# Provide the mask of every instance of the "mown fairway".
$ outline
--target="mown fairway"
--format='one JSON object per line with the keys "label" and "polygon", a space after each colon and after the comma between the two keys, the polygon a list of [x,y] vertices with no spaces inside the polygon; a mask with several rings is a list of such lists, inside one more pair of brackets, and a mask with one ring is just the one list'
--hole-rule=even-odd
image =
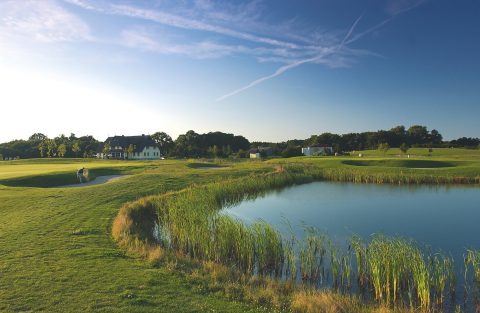
{"label": "mown fairway", "polygon": [[[247,169],[213,171],[191,169],[183,162],[146,163],[144,172],[120,181],[103,185],[72,189],[60,189],[9,187],[0,186],[0,312],[92,312],[196,312],[225,310],[235,312],[256,311],[247,306],[228,301],[222,297],[204,294],[179,275],[166,270],[153,268],[141,260],[127,257],[113,242],[110,234],[111,222],[122,203],[145,195],[180,189],[194,183],[200,183],[234,175],[243,175],[253,170]],[[66,165],[75,170],[79,164],[69,164],[45,161],[42,168],[56,171],[56,164],[63,170]],[[28,169],[20,171],[21,175],[35,167],[29,162],[22,162]],[[116,166],[111,162],[94,162],[95,166]],[[9,172],[12,166],[6,165]],[[135,168],[139,163],[133,162]],[[2,173],[4,164],[0,168]]]}
{"label": "mown fairway", "polygon": [[[423,165],[419,168],[406,167],[394,157],[386,163],[359,164],[343,162],[360,158],[305,158],[283,159],[260,162],[225,163],[226,168],[217,169],[196,165],[189,161],[122,162],[110,161],[56,160],[35,160],[0,162],[0,312],[210,312],[256,312],[264,309],[231,301],[222,295],[203,291],[199,286],[181,274],[166,268],[156,268],[141,259],[125,255],[124,251],[117,247],[111,236],[111,224],[123,203],[134,200],[146,195],[158,194],[181,189],[193,184],[200,184],[256,173],[274,171],[277,163],[303,163],[324,168],[360,169],[374,173],[427,173],[431,175],[457,175],[475,177],[480,175],[480,155],[478,150],[471,150],[468,155],[461,157],[462,150],[442,155],[439,149],[434,149],[440,156],[424,157],[418,159],[450,162],[452,166],[432,168]],[[103,175],[122,173],[135,175],[118,181],[102,185],[70,189],[28,187],[58,185],[74,176],[75,170],[82,166],[89,168],[94,174]],[[361,159],[379,161],[381,156],[373,157]]]}

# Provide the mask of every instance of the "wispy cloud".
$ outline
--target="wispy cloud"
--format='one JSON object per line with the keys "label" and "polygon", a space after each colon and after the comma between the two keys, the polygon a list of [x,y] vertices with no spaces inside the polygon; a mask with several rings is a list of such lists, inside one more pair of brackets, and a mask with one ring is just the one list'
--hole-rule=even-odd
{"label": "wispy cloud", "polygon": [[[220,57],[235,54],[244,54],[252,56],[260,62],[275,62],[289,65],[303,59],[310,58],[338,44],[338,37],[330,33],[314,31],[307,36],[299,32],[293,31],[294,21],[290,20],[285,23],[279,23],[275,26],[259,22],[262,3],[261,1],[253,1],[238,5],[206,0],[196,0],[187,5],[182,2],[172,7],[167,6],[168,1],[162,1],[161,8],[147,8],[123,4],[111,4],[107,2],[96,2],[89,0],[63,0],[67,3],[78,6],[84,9],[104,14],[124,17],[151,22],[164,26],[193,31],[204,32],[206,36],[210,35],[220,35],[220,42],[229,39],[227,44],[218,42],[218,37],[214,40],[208,39],[198,42],[178,44],[178,40],[173,42],[157,39],[161,36],[155,36],[154,31],[140,30],[134,27],[122,31],[121,44],[125,46],[138,48],[143,50],[165,54],[179,54],[201,59]],[[239,41],[232,45],[232,40]],[[270,35],[259,35],[261,33]]]}
{"label": "wispy cloud", "polygon": [[160,41],[146,29],[136,27],[122,31],[121,38],[121,44],[128,47],[135,48],[139,48],[143,50],[168,55],[183,55],[197,59],[218,58],[236,53],[247,52],[248,48],[242,46],[224,45],[209,41],[203,41],[187,44],[179,44],[168,41]]}
{"label": "wispy cloud", "polygon": [[[146,9],[141,7],[123,4],[111,4],[107,2],[96,2],[89,0],[63,0],[67,3],[78,6],[84,9],[104,14],[131,18],[135,20],[152,22],[159,25],[192,31],[204,32],[205,36],[212,35],[218,35],[215,40],[209,39],[198,42],[191,42],[187,39],[185,43],[179,44],[178,38],[172,41],[167,41],[160,35],[155,33],[155,27],[145,28],[131,27],[122,31],[121,35],[120,44],[129,47],[164,54],[179,54],[198,59],[222,57],[235,54],[244,54],[254,57],[260,62],[273,62],[287,64],[306,58],[314,56],[339,39],[329,33],[323,33],[314,32],[308,37],[301,34],[296,34],[292,29],[293,22],[279,23],[275,26],[259,22],[262,2],[257,0],[238,5],[221,2],[215,2],[207,0],[198,0],[191,2],[175,2],[174,6],[168,7],[168,1],[162,1],[160,7]],[[270,33],[274,35],[257,35],[260,33]],[[220,43],[227,40],[229,43]]]}
{"label": "wispy cloud", "polygon": [[75,15],[62,8],[54,1],[49,0],[41,1],[25,1],[7,0],[0,2],[0,35],[11,37],[14,34],[42,42],[68,42],[82,40],[91,40],[92,38],[88,25]]}
{"label": "wispy cloud", "polygon": [[[93,2],[82,0],[63,0],[69,3],[79,6],[86,9],[113,15],[135,18],[151,21],[164,25],[189,30],[194,30],[215,33],[225,36],[257,43],[283,47],[292,49],[303,48],[294,43],[273,38],[261,36],[233,29],[216,24],[206,22],[200,19],[194,19],[180,15],[161,10],[156,10],[148,9],[122,4],[105,4],[96,6]],[[224,13],[216,15],[211,10],[209,16],[215,16],[225,19],[229,16]],[[184,13],[192,14],[190,9]]]}
{"label": "wispy cloud", "polygon": [[419,6],[425,2],[427,0],[388,0],[387,3],[386,8],[386,12],[393,16],[402,13],[409,11]]}
{"label": "wispy cloud", "polygon": [[[355,31],[363,20],[363,14],[351,23],[350,29],[328,31],[303,25],[294,18],[283,22],[268,23],[263,11],[265,6],[262,0],[255,0],[239,4],[233,4],[229,2],[208,0],[178,1],[165,0],[148,3],[149,7],[144,6],[145,2],[120,1],[115,3],[103,0],[46,0],[42,1],[28,0],[23,1],[5,0],[0,3],[0,40],[8,34],[14,33],[43,42],[59,42],[94,41],[98,43],[119,45],[133,49],[167,55],[181,55],[196,59],[217,58],[240,54],[249,56],[260,62],[272,62],[280,64],[278,69],[271,74],[256,79],[242,87],[219,97],[216,101],[221,101],[278,76],[290,70],[307,63],[324,65],[330,67],[347,67],[356,59],[362,56],[379,56],[372,52],[360,49],[353,49],[350,45],[368,34],[381,28],[398,15],[420,5],[424,0],[388,0],[387,10],[390,15],[387,19],[360,32]],[[121,29],[117,29],[115,35],[106,40],[93,37],[89,26],[76,15],[67,10],[75,7],[102,15],[122,18]],[[171,27],[183,32],[175,32],[175,38],[164,35]]]}

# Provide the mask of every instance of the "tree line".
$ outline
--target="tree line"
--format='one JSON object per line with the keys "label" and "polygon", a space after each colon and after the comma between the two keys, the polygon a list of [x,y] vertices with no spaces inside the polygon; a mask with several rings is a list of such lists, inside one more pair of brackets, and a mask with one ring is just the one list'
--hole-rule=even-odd
{"label": "tree line", "polygon": [[[373,132],[349,133],[340,135],[327,132],[317,135],[313,135],[306,139],[297,139],[280,142],[251,142],[243,136],[220,132],[211,132],[203,134],[199,134],[192,130],[180,135],[174,141],[166,132],[157,132],[151,135],[152,139],[158,144],[163,155],[171,157],[184,158],[210,157],[219,158],[234,156],[239,157],[248,157],[248,150],[260,147],[271,147],[273,155],[287,157],[301,155],[301,148],[308,146],[331,146],[336,153],[373,149],[387,150],[392,147],[399,147],[403,151],[411,147],[451,147],[478,148],[480,144],[480,139],[463,137],[449,141],[443,141],[442,135],[435,129],[429,131],[426,126],[415,125],[408,128],[397,126],[388,130],[380,130]],[[72,133],[68,137],[62,134],[54,138],[49,138],[41,133],[35,133],[26,140],[15,140],[0,144],[0,159],[58,157],[63,158],[94,157],[102,143],[91,136],[84,136],[78,137]]]}
{"label": "tree line", "polygon": [[45,135],[41,133],[35,133],[26,140],[15,140],[0,144],[0,155],[1,159],[28,158],[59,157],[76,158],[81,157],[85,158],[94,156],[98,147],[101,143],[92,136],[86,136],[76,137],[76,135],[72,133],[68,137],[63,134],[54,138],[49,138]]}

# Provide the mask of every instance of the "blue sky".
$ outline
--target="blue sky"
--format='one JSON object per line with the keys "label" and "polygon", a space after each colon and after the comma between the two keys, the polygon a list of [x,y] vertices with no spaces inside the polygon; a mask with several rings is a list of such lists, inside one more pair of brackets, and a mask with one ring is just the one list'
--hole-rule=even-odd
{"label": "blue sky", "polygon": [[50,136],[73,132],[79,135],[91,134],[101,140],[110,135],[121,134],[129,135],[165,131],[174,137],[193,128],[196,132],[221,131],[241,134],[252,140],[280,141],[295,138],[304,138],[327,131],[341,133],[388,129],[394,126],[420,124],[437,129],[448,139],[464,136],[480,137],[480,63],[478,59],[480,52],[480,2],[473,0],[329,0],[295,1],[273,0],[233,1],[195,0],[122,1],[92,0],[1,0],[0,5],[0,102],[1,108],[0,141],[26,137],[35,132],[42,132]]}

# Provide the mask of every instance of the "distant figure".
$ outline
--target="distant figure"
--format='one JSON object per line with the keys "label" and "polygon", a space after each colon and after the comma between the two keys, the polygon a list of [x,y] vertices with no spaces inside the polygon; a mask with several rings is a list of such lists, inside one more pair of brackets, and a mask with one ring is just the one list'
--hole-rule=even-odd
{"label": "distant figure", "polygon": [[79,179],[80,183],[83,183],[84,173],[84,168],[82,168],[78,170],[77,173],[77,178]]}

